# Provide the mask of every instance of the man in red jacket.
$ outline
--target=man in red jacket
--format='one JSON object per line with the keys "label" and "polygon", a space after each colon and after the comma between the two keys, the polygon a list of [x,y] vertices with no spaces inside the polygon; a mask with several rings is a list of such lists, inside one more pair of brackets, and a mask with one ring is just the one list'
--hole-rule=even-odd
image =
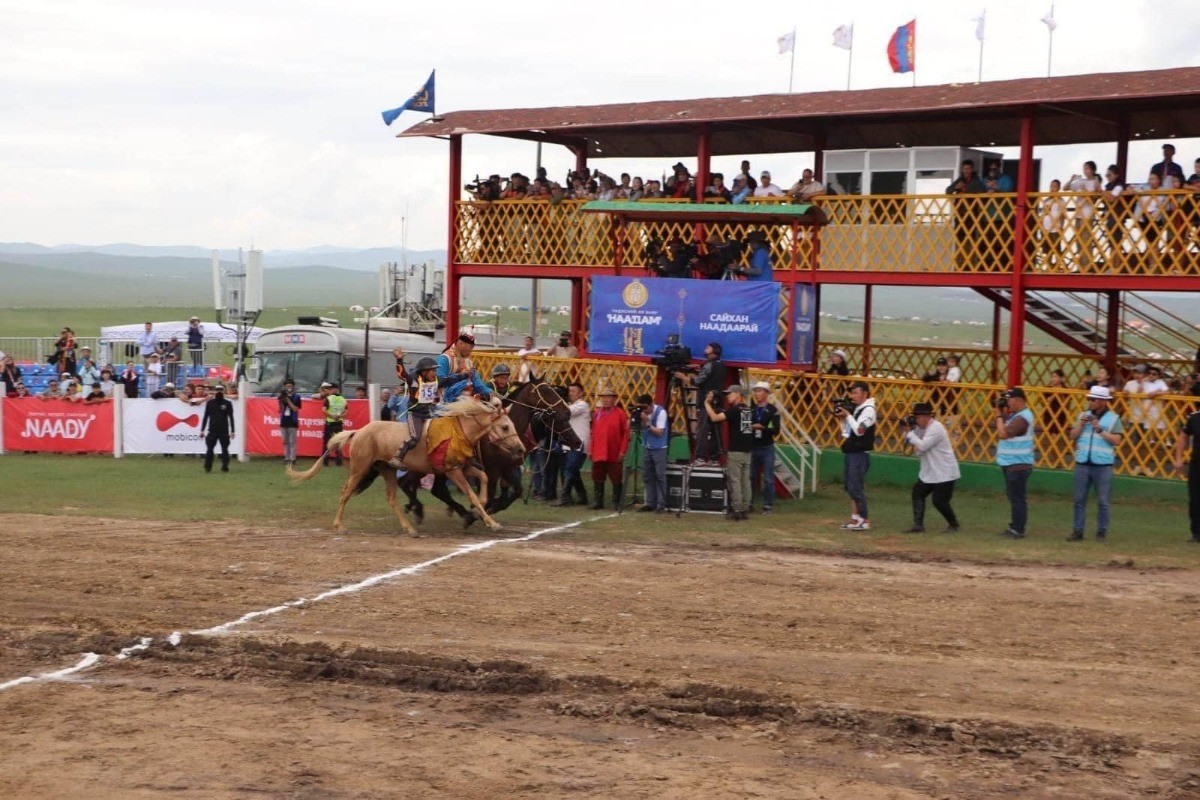
{"label": "man in red jacket", "polygon": [[623,498],[623,465],[630,439],[629,417],[626,412],[615,405],[616,393],[609,385],[602,385],[598,392],[597,406],[593,413],[590,456],[592,461],[592,475],[596,502],[589,508],[601,511],[604,507],[604,484],[606,475],[613,484],[613,509],[619,512]]}

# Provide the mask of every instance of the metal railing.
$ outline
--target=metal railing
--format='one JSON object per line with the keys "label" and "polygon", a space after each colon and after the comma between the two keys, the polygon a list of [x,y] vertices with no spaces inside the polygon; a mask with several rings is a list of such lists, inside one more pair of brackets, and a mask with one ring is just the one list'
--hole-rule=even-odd
{"label": "metal railing", "polygon": [[[906,453],[900,422],[916,402],[930,402],[949,431],[956,454],[961,461],[992,463],[996,442],[993,401],[1003,386],[982,383],[931,384],[909,378],[867,378],[877,405],[879,421],[876,451],[888,453]],[[750,369],[746,380],[765,380],[772,385],[772,401],[781,409],[785,441],[799,440],[807,449],[809,485],[815,487],[815,456],[823,449],[840,447],[840,424],[831,411],[831,400],[848,395],[851,383],[862,378]],[[1194,397],[1163,395],[1149,399],[1117,392],[1111,408],[1122,417],[1126,432],[1118,450],[1117,474],[1178,480],[1172,468],[1171,453],[1177,433],[1200,401]],[[1026,385],[1029,405],[1037,420],[1037,465],[1042,468],[1071,469],[1074,463],[1074,446],[1066,433],[1085,408],[1085,391],[1078,389],[1053,389]],[[627,407],[640,393],[654,393],[656,367],[645,363],[535,357],[536,371],[556,383],[580,380],[591,402],[600,382],[614,387],[620,404]],[[476,353],[477,366],[487,375],[497,362],[517,367],[513,353]]]}
{"label": "metal railing", "polygon": [[[794,250],[790,226],[769,227],[767,232],[776,270],[807,269],[867,272],[1012,273],[1017,195],[996,193],[981,195],[832,195],[814,198],[829,223],[817,229],[802,228]],[[1043,273],[1200,276],[1200,204],[1190,192],[1131,192],[1116,199],[1102,195],[1030,193],[1025,218],[1025,271]],[[456,262],[467,264],[612,267],[615,258],[616,228],[610,215],[579,211],[585,201],[510,200],[493,202],[462,201],[457,204],[455,239]],[[676,238],[685,241],[743,238],[755,224],[668,222],[630,222],[625,229],[623,260],[626,265],[646,265],[652,245]]]}

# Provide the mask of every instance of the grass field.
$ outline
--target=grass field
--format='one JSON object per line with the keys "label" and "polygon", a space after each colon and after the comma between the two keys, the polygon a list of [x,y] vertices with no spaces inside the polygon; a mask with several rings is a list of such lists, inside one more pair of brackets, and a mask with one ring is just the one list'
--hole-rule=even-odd
{"label": "grass field", "polygon": [[[847,500],[837,485],[826,485],[805,500],[781,503],[774,514],[735,524],[715,515],[652,516],[633,512],[584,526],[569,534],[575,539],[635,543],[669,542],[708,546],[766,546],[818,552],[995,562],[1035,562],[1093,565],[1120,564],[1141,567],[1200,567],[1200,548],[1186,542],[1186,507],[1172,503],[1138,504],[1134,498],[1115,498],[1110,542],[1067,543],[1064,538],[1071,528],[1071,499],[1047,495],[1032,496],[1030,536],[1016,542],[997,535],[1007,524],[1007,505],[999,494],[960,492],[954,501],[964,529],[958,534],[941,534],[942,520],[930,506],[925,535],[900,535],[911,522],[909,496],[906,490],[880,487],[869,490],[874,531],[850,534],[837,528],[847,515]],[[117,460],[103,457],[10,454],[0,458],[0,476],[9,497],[23,498],[22,509],[54,515],[187,521],[229,521],[282,528],[326,526],[332,518],[344,472],[329,468],[308,484],[292,485],[279,463],[264,459],[233,465],[231,474],[204,474],[197,458],[136,456]],[[353,531],[373,533],[398,530],[381,488],[375,486],[348,505],[347,524]],[[596,514],[579,508],[558,509],[532,502],[516,505],[500,515],[500,521],[559,523]],[[458,522],[446,519],[437,500],[422,492],[429,514],[421,530],[432,536],[457,536],[462,532]],[[472,529],[480,537],[488,535],[483,529]]]}

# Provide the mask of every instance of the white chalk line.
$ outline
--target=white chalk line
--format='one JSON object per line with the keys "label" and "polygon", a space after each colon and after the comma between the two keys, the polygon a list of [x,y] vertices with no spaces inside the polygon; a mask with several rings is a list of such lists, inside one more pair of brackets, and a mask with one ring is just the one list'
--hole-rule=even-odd
{"label": "white chalk line", "polygon": [[[271,616],[293,608],[309,605],[343,595],[356,593],[396,578],[412,576],[428,568],[455,558],[488,549],[497,545],[527,542],[548,535],[561,532],[584,524],[614,517],[615,513],[555,526],[530,533],[524,536],[505,539],[495,539],[463,545],[447,554],[409,566],[371,576],[357,582],[336,587],[309,598],[298,598],[270,608],[250,612],[234,620],[209,628],[191,631],[192,636],[218,636],[255,620]],[[28,684],[62,680],[92,667],[102,661],[102,655],[87,652],[76,665],[56,671],[21,677],[0,684],[0,691]],[[116,656],[116,660],[125,660],[134,654],[148,649],[154,641],[152,637],[140,637],[135,643],[122,649]],[[164,639],[169,645],[176,646],[182,641],[182,633],[176,630]]]}

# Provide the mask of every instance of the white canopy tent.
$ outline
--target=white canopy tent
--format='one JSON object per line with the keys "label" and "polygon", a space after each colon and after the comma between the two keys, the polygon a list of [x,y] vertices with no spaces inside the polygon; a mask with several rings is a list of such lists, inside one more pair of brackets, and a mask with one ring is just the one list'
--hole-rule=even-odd
{"label": "white canopy tent", "polygon": [[[114,355],[124,359],[125,355],[114,353],[112,347],[135,343],[144,331],[144,322],[133,324],[106,326],[102,327],[98,343],[101,356],[105,362],[111,362]],[[174,335],[186,348],[189,320],[153,322],[153,331],[161,343],[166,343]],[[202,322],[206,345],[221,343],[236,344],[236,329],[230,327],[222,327],[214,322]],[[251,327],[247,336],[247,343],[254,343],[266,329],[255,327]]]}

